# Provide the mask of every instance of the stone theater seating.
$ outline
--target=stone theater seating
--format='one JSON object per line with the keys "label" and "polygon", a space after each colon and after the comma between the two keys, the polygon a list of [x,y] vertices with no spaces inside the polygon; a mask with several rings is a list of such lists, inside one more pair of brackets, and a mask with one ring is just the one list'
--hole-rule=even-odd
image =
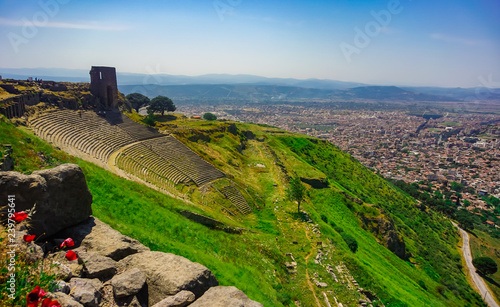
{"label": "stone theater seating", "polygon": [[[225,174],[206,161],[171,135],[160,134],[157,130],[135,122],[126,116],[118,112],[109,112],[104,116],[98,116],[95,112],[84,111],[61,110],[44,114],[39,117],[30,120],[30,126],[37,135],[71,153],[75,150],[86,154],[104,164],[110,162],[115,163],[117,167],[141,179],[165,190],[170,191],[178,184],[202,186],[217,179],[225,177]],[[251,212],[251,208],[239,190],[233,186],[227,186],[219,190],[243,215]],[[115,151],[114,161],[108,161]]]}

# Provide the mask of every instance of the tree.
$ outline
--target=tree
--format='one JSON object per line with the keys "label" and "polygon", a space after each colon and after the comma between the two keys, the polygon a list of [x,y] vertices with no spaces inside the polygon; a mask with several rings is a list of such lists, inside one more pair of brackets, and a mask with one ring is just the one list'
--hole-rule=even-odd
{"label": "tree", "polygon": [[298,204],[298,213],[300,213],[300,205],[303,199],[304,201],[306,188],[305,187],[302,183],[300,179],[301,178],[296,175],[295,176],[291,178],[289,182],[289,186],[287,190],[288,199],[292,201],[296,201]]}
{"label": "tree", "polygon": [[148,108],[148,113],[149,111],[154,112],[161,112],[162,117],[163,116],[165,111],[169,112],[174,111],[177,109],[171,99],[165,96],[157,96],[151,100],[150,104]]}
{"label": "tree", "polygon": [[135,112],[139,112],[139,108],[150,103],[150,99],[146,96],[143,95],[139,93],[132,93],[128,95],[127,94],[126,98],[130,103],[132,107],[133,108],[137,111]]}
{"label": "tree", "polygon": [[203,116],[204,119],[210,121],[216,120],[217,118],[217,116],[211,113],[205,113]]}
{"label": "tree", "polygon": [[466,210],[459,210],[456,215],[456,219],[459,225],[459,226],[465,230],[469,230],[469,231],[474,229],[474,225],[472,217],[471,217],[469,212]]}
{"label": "tree", "polygon": [[472,262],[475,268],[481,273],[485,275],[493,274],[497,272],[497,265],[494,261],[494,260],[488,257],[477,257],[479,258],[474,258]]}

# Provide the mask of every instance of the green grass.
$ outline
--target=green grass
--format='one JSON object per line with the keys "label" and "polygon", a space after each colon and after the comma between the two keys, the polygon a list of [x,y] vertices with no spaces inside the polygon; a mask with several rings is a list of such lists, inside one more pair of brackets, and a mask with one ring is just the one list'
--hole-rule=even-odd
{"label": "green grass", "polygon": [[[226,286],[233,285],[245,292],[249,297],[262,303],[266,306],[281,306],[279,299],[280,295],[274,288],[284,274],[280,265],[281,257],[276,247],[275,236],[280,234],[277,230],[263,227],[257,232],[245,232],[241,235],[230,235],[220,231],[208,229],[181,216],[177,211],[183,209],[204,213],[199,209],[137,183],[128,181],[90,163],[70,156],[57,150],[28,131],[17,129],[5,119],[1,118],[0,129],[0,142],[13,144],[15,170],[26,173],[42,168],[54,167],[59,164],[68,162],[77,163],[84,171],[88,186],[93,196],[93,215],[99,218],[124,234],[133,237],[152,249],[176,254],[207,266],[215,275],[221,284]],[[36,153],[42,152],[53,157],[50,163],[43,162]],[[272,224],[263,218],[259,224]],[[277,269],[276,276],[272,273]]]}
{"label": "green grass", "polygon": [[[500,267],[500,239],[493,237],[486,232],[475,229],[472,234],[469,235],[470,239],[471,250],[473,258],[484,257],[491,257]],[[494,274],[489,276],[485,280],[488,285],[488,287],[492,290],[498,301],[498,297],[500,297],[500,271],[498,271]]]}
{"label": "green grass", "polygon": [[[174,253],[205,265],[215,274],[221,285],[233,285],[244,291],[249,297],[268,306],[293,305],[292,301],[299,300],[303,306],[314,306],[314,294],[323,302],[321,291],[330,291],[346,305],[356,304],[361,295],[354,289],[349,291],[344,284],[336,284],[320,265],[315,264],[313,260],[319,250],[315,241],[323,241],[330,265],[345,263],[362,288],[370,289],[388,306],[454,306],[481,305],[460,270],[460,259],[455,249],[458,238],[454,229],[449,222],[433,212],[421,212],[414,205],[415,201],[332,145],[320,140],[291,134],[275,128],[228,122],[210,122],[178,118],[163,122],[186,144],[224,172],[257,203],[261,209],[246,217],[226,217],[217,207],[195,206],[170,197],[141,185],[116,176],[88,162],[68,156],[35,137],[28,131],[16,129],[4,119],[0,124],[0,142],[13,144],[16,171],[26,172],[67,162],[78,163],[82,168],[94,198],[93,209],[94,215],[123,233],[137,239],[154,250]],[[401,260],[381,245],[372,234],[364,229],[358,217],[360,212],[376,217],[378,210],[394,221],[397,229],[404,237],[413,264]],[[311,231],[309,224],[301,220],[296,210],[297,206],[285,199],[286,179],[284,172],[312,178],[328,178],[332,188],[317,190],[308,187],[308,198],[302,205],[321,229],[320,239]],[[239,236],[205,228],[177,214],[181,208],[208,215],[232,225],[249,229]],[[356,253],[351,252],[342,238],[331,226],[321,221],[320,215],[324,215],[357,240],[359,247]],[[329,286],[325,289],[310,288],[305,276],[315,274],[328,281]],[[293,253],[298,264],[296,274],[287,275],[284,267],[285,253]],[[247,139],[246,130],[251,130],[257,137],[253,140]],[[355,197],[374,207],[353,203]],[[256,163],[264,164],[266,168],[255,168]],[[40,152],[47,158],[40,160]]]}

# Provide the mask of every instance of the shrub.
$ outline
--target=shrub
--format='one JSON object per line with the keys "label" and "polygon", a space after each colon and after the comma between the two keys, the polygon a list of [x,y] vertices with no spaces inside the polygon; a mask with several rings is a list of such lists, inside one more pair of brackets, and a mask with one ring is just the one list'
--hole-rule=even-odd
{"label": "shrub", "polygon": [[427,290],[427,288],[424,282],[425,281],[419,280],[418,283],[421,288],[425,290]]}
{"label": "shrub", "polygon": [[475,268],[481,273],[485,275],[493,274],[497,272],[497,265],[494,260],[488,257],[477,257],[479,258],[474,258],[472,262]]}
{"label": "shrub", "polygon": [[321,217],[321,221],[322,220],[326,223],[328,223],[328,219],[327,216],[326,216],[322,214],[320,217]]}
{"label": "shrub", "polygon": [[348,246],[350,250],[354,253],[356,252],[358,248],[358,244],[355,238],[352,236],[343,232],[342,231],[341,235],[344,240]]}
{"label": "shrub", "polygon": [[155,115],[151,112],[148,113],[148,114],[143,120],[144,123],[149,126],[155,126],[156,124]]}

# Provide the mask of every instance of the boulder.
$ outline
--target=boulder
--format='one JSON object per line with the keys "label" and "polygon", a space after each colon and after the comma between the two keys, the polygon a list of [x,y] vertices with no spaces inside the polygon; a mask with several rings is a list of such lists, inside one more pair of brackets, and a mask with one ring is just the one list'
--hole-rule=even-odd
{"label": "boulder", "polygon": [[136,295],[143,287],[146,281],[146,275],[137,268],[133,268],[113,277],[111,281],[111,284],[113,287],[114,296],[117,298],[121,298],[129,296]]}
{"label": "boulder", "polygon": [[166,297],[174,295],[183,290],[187,290],[193,292],[196,297],[200,297],[209,288],[219,284],[212,272],[202,265],[191,261],[183,257],[167,253],[152,251],[148,251],[137,254],[131,255],[119,261],[119,269],[137,268],[146,274],[147,280],[149,303],[151,305],[158,303]]}
{"label": "boulder", "polygon": [[213,287],[206,291],[204,295],[195,301],[193,304],[189,305],[191,307],[203,307],[207,306],[214,307],[225,307],[229,306],[248,307],[262,307],[263,305],[257,302],[251,300],[240,290],[232,286],[228,287],[220,286],[216,286],[218,287]]}
{"label": "boulder", "polygon": [[95,252],[99,254],[110,258],[116,261],[120,260],[130,255],[141,252],[149,251],[149,248],[143,245],[139,241],[123,235],[95,217],[90,217],[84,222],[78,225],[66,229],[58,233],[57,236],[61,238],[66,238],[71,237],[75,242],[76,246],[82,246],[89,252]]}
{"label": "boulder", "polygon": [[52,292],[60,292],[65,294],[69,294],[71,289],[70,290],[69,284],[62,280],[59,280],[55,282],[54,287],[52,290]]}
{"label": "boulder", "polygon": [[15,195],[15,212],[24,211],[30,209],[36,204],[35,212],[32,217],[30,223],[31,226],[30,233],[38,236],[50,236],[65,228],[75,225],[87,219],[92,213],[91,206],[92,200],[92,196],[87,186],[84,175],[80,167],[74,164],[64,164],[54,168],[34,172],[30,175],[26,175],[16,172],[0,172],[0,199],[7,199],[7,195]]}
{"label": "boulder", "polygon": [[104,279],[113,275],[116,274],[117,268],[117,262],[108,257],[104,256],[94,252],[90,252],[88,253],[78,253],[79,261],[83,261],[83,273],[86,278],[93,278]]}
{"label": "boulder", "polygon": [[66,307],[81,307],[85,306],[76,301],[70,296],[64,293],[60,292],[56,292],[54,293],[48,293],[48,297],[52,300],[57,300],[60,305]]}
{"label": "boulder", "polygon": [[181,291],[175,295],[167,298],[159,302],[152,307],[184,307],[195,301],[195,295],[191,292],[186,290],[182,290],[184,291]]}
{"label": "boulder", "polygon": [[97,279],[92,279],[72,278],[70,281],[70,287],[72,290],[70,294],[76,301],[80,303],[86,307],[97,307],[99,304],[101,296],[99,291],[102,287],[101,282]]}

